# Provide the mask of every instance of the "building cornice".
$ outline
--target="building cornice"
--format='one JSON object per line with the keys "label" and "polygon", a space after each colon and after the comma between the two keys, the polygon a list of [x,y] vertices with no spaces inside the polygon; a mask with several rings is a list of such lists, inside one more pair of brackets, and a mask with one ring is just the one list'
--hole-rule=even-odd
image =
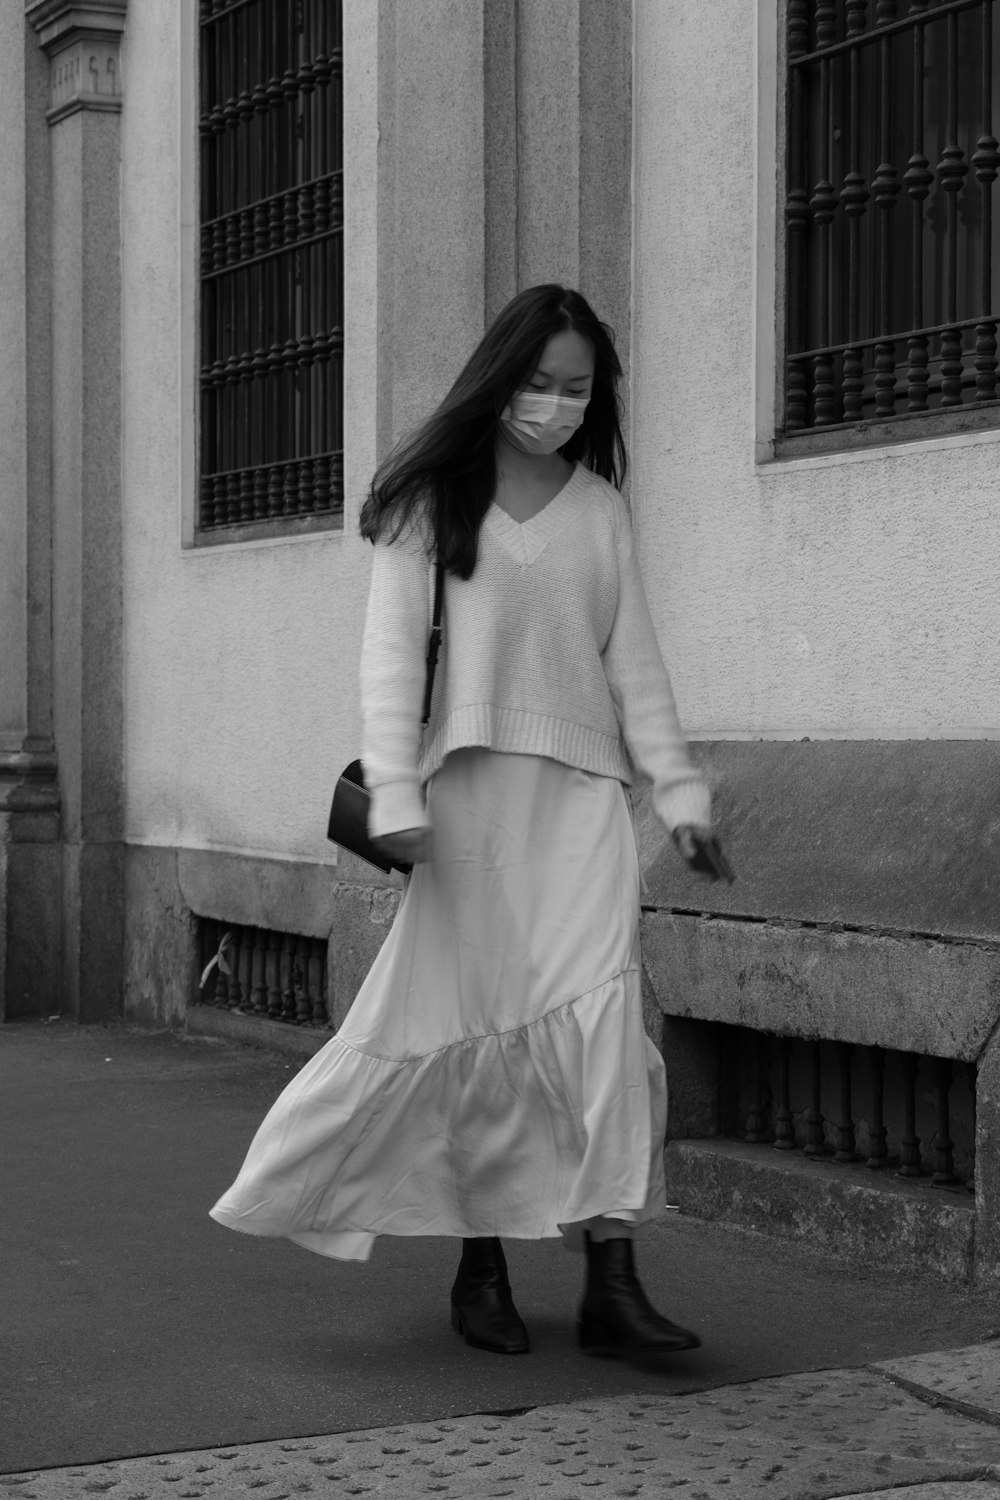
{"label": "building cornice", "polygon": [[26,19],[39,34],[40,43],[47,52],[59,47],[60,39],[86,34],[92,37],[120,35],[124,28],[128,0],[28,0],[26,7]]}

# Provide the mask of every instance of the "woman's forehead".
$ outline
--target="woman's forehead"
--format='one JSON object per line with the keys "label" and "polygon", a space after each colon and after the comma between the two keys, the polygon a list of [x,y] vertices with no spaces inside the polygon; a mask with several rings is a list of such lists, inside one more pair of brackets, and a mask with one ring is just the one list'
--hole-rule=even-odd
{"label": "woman's forehead", "polygon": [[594,375],[595,355],[593,345],[575,330],[564,330],[552,336],[544,346],[536,367],[537,372],[552,378],[560,378],[570,380],[574,378],[584,379]]}

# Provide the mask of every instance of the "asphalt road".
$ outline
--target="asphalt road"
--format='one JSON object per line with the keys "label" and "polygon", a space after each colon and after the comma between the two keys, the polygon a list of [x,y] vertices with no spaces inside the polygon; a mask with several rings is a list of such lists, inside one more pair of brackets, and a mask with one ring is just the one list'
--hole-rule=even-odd
{"label": "asphalt road", "polygon": [[469,1349],[448,1327],[448,1292],[458,1254],[452,1241],[385,1239],[364,1266],[326,1260],[288,1244],[239,1236],[211,1222],[206,1212],[235,1174],[256,1124],[294,1069],[285,1060],[234,1044],[119,1028],[77,1028],[61,1022],[0,1027],[0,1256],[3,1268],[1,1473],[358,1429],[605,1397],[691,1392],[796,1371],[851,1367],[897,1356],[978,1343],[1000,1328],[1000,1308],[986,1295],[826,1261],[800,1248],[670,1214],[640,1241],[640,1265],[649,1293],[665,1311],[702,1334],[705,1348],[679,1357],[666,1376],[580,1356],[572,1342],[581,1263],[555,1242],[507,1243],[514,1295],[535,1339],[530,1356],[505,1359]]}

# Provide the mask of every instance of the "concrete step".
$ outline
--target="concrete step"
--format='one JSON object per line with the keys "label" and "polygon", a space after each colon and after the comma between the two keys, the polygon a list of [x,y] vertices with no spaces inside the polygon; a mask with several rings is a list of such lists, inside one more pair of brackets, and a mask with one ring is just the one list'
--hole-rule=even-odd
{"label": "concrete step", "polygon": [[668,1200],[686,1214],[809,1243],[812,1248],[870,1267],[884,1267],[915,1274],[933,1273],[955,1283],[970,1282],[974,1272],[975,1198],[964,1188],[933,1188],[928,1178],[904,1179],[887,1170],[871,1171],[859,1164],[836,1164],[830,1157],[806,1158],[799,1152],[780,1152],[771,1147],[716,1140],[676,1140],[669,1143],[665,1157]]}
{"label": "concrete step", "polygon": [[307,1026],[300,1026],[239,1011],[229,1011],[206,1005],[193,1005],[188,1008],[183,1029],[188,1035],[238,1043],[266,1050],[275,1055],[296,1058],[302,1065],[331,1039],[333,1032]]}

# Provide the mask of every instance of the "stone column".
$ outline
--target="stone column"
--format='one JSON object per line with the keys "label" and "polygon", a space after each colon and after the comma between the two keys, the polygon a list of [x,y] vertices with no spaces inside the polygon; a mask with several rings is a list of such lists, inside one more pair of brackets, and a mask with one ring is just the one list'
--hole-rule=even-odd
{"label": "stone column", "polygon": [[558,281],[580,290],[615,331],[617,347],[627,374],[630,337],[632,205],[632,4],[585,0],[490,0],[485,19],[486,311],[490,320],[517,290],[542,282]]}
{"label": "stone column", "polygon": [[488,322],[519,289],[544,281],[560,281],[580,289],[614,327],[623,363],[628,359],[631,285],[631,104],[632,6],[594,0],[379,0],[379,344],[381,361],[379,447],[381,453],[443,394]]}
{"label": "stone column", "polygon": [[0,993],[0,1019],[58,1010],[60,917],[59,803],[52,728],[49,461],[49,201],[47,108],[47,66],[17,4],[0,7],[0,259],[4,272],[0,304],[0,448],[4,474],[0,486]]}
{"label": "stone column", "polygon": [[625,373],[623,394],[628,398],[632,297],[632,110],[633,4],[599,0],[580,0],[579,87],[579,287],[601,317],[612,326]]}
{"label": "stone column", "polygon": [[122,773],[120,401],[120,47],[128,0],[30,0],[25,13],[48,60],[50,93],[48,113],[51,184],[51,445],[53,726],[62,801],[61,935],[61,1011],[79,1021],[120,1015],[122,1002],[123,925],[123,778]]}
{"label": "stone column", "polygon": [[379,346],[378,446],[380,458],[400,435],[428,415],[447,390],[484,330],[484,0],[379,0],[379,150],[378,154]]}

